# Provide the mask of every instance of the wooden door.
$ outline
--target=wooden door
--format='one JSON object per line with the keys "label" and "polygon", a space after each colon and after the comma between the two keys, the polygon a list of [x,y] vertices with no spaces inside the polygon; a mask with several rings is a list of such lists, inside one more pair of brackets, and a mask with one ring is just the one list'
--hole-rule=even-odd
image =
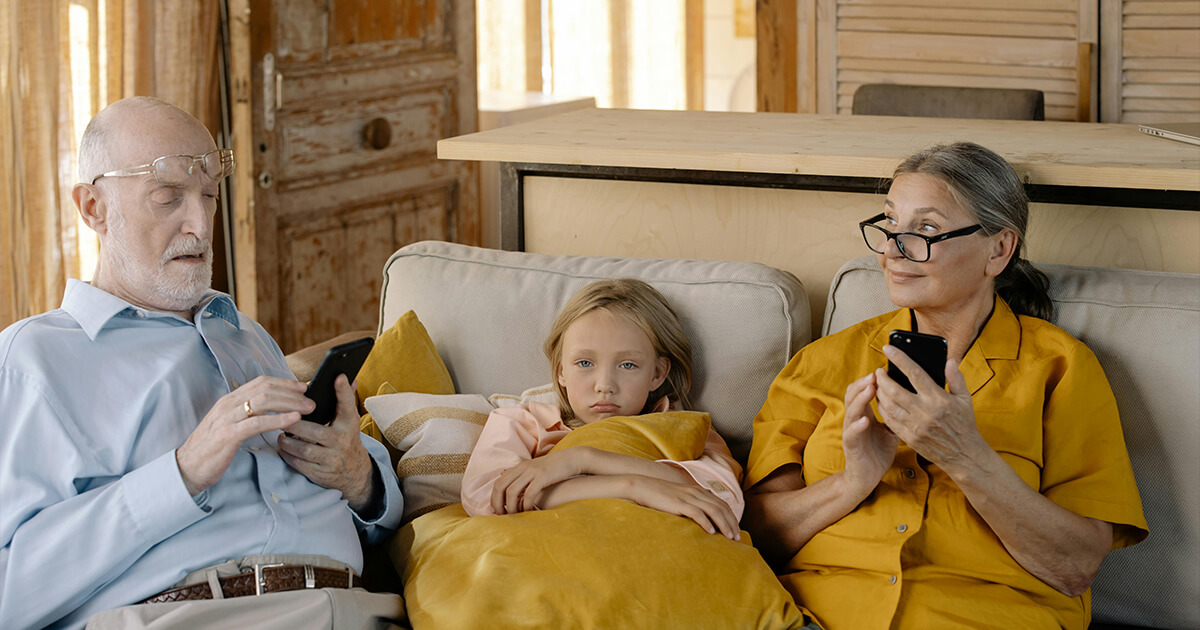
{"label": "wooden door", "polygon": [[[288,352],[351,330],[376,328],[384,265],[392,251],[413,241],[434,239],[476,244],[479,238],[478,191],[473,164],[437,160],[436,141],[476,130],[475,22],[473,2],[435,0],[249,0],[253,133],[253,203],[250,209],[254,269],[238,272],[239,284],[252,285],[252,291],[238,291],[239,306],[254,315]],[[236,252],[249,259],[248,246]]]}

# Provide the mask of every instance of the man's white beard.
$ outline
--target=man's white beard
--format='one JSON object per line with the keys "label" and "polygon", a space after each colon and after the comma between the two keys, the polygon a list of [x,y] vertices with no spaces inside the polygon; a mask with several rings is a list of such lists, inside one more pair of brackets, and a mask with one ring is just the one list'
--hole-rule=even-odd
{"label": "man's white beard", "polygon": [[[151,306],[162,310],[179,312],[191,310],[197,306],[211,285],[213,252],[211,242],[194,237],[180,237],[173,242],[154,267],[141,266],[125,253],[131,251],[123,221],[119,221],[109,224],[108,254],[104,259],[125,288],[135,292]],[[192,255],[205,254],[204,265],[190,264],[174,265],[168,270],[173,258],[182,255]]]}

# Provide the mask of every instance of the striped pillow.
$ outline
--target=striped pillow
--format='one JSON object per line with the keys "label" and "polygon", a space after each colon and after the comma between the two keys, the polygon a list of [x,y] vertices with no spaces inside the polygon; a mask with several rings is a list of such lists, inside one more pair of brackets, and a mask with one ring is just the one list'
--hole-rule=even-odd
{"label": "striped pillow", "polygon": [[520,405],[535,401],[556,404],[556,395],[550,384],[530,389],[518,396],[497,394],[487,397],[469,394],[439,395],[406,392],[368,397],[364,403],[387,443],[401,453],[396,468],[404,498],[404,522],[431,511],[460,502],[462,477],[470,455],[489,414],[496,408]]}

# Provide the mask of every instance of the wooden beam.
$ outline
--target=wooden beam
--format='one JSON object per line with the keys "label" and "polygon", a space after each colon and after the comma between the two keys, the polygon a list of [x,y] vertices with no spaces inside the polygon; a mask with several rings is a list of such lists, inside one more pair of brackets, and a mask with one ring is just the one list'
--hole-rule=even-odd
{"label": "wooden beam", "polygon": [[1077,72],[1076,90],[1077,96],[1077,104],[1076,121],[1081,122],[1091,122],[1092,102],[1092,65],[1091,61],[1093,44],[1086,42],[1078,42],[1077,64],[1076,68]]}
{"label": "wooden beam", "polygon": [[542,73],[542,17],[540,0],[525,0],[525,91],[541,92],[543,90]]}
{"label": "wooden beam", "polygon": [[757,112],[798,112],[797,79],[798,75],[797,54],[798,39],[797,0],[756,0],[756,68]]}
{"label": "wooden beam", "polygon": [[704,0],[686,0],[685,7],[685,75],[686,107],[690,110],[703,110],[705,106],[704,81],[705,58],[704,53]]}
{"label": "wooden beam", "polygon": [[236,166],[232,179],[233,201],[233,252],[235,292],[238,309],[253,319],[258,319],[258,287],[255,208],[254,203],[254,169],[252,92],[251,69],[250,16],[249,0],[229,0],[230,57],[229,64],[232,140]]}

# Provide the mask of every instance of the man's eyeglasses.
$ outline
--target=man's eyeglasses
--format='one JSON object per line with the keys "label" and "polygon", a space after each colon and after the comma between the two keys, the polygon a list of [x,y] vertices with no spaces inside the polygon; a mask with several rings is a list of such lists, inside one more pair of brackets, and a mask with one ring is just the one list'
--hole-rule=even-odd
{"label": "man's eyeglasses", "polygon": [[932,237],[910,232],[893,233],[874,224],[884,219],[886,215],[882,213],[859,223],[860,229],[867,245],[873,252],[883,254],[889,240],[895,240],[900,253],[906,258],[914,262],[925,262],[929,260],[932,244],[956,237],[968,235],[982,229],[982,225],[977,224],[937,235]]}
{"label": "man's eyeglasses", "polygon": [[232,149],[218,149],[203,155],[196,156],[184,155],[172,155],[160,157],[151,163],[120,170],[103,173],[92,180],[92,185],[102,177],[123,177],[148,174],[154,174],[157,182],[164,185],[180,185],[186,183],[194,172],[195,165],[199,164],[201,171],[216,182],[232,174],[235,166]]}

